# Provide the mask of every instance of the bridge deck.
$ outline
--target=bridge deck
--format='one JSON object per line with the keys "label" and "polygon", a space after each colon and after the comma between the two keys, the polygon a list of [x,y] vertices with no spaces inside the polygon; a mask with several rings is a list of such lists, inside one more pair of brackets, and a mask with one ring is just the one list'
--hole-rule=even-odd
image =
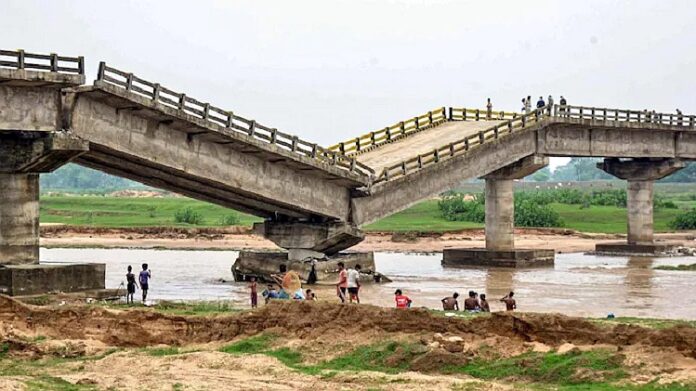
{"label": "bridge deck", "polygon": [[477,133],[482,130],[489,128],[505,121],[451,121],[445,123],[384,145],[379,148],[357,155],[358,161],[372,168],[379,175],[382,169],[391,166],[416,155],[430,153],[435,149],[447,144]]}

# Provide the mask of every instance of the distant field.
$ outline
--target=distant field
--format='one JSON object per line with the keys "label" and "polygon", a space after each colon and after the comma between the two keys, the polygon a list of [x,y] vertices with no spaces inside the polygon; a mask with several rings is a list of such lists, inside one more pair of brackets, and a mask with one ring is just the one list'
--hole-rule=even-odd
{"label": "distant field", "polygon": [[60,223],[72,225],[103,227],[135,227],[158,226],[189,226],[185,224],[179,224],[174,221],[174,215],[178,211],[189,207],[202,215],[203,219],[201,226],[222,226],[224,217],[228,215],[237,215],[239,219],[239,225],[249,225],[262,219],[212,204],[181,197],[145,198],[130,198],[95,196],[42,196],[40,204],[41,222],[48,223]]}
{"label": "distant field", "polygon": [[[188,226],[191,225],[174,223],[174,213],[188,207],[201,214],[204,222],[200,225],[206,227],[224,226],[224,216],[235,214],[239,217],[239,225],[249,226],[262,219],[208,203],[181,197],[143,198],[126,198],[95,196],[43,196],[41,200],[41,222],[83,226],[108,227]],[[435,200],[427,200],[399,213],[392,215],[364,228],[368,231],[404,231],[441,232],[484,226],[476,223],[448,221],[441,217]],[[604,206],[593,206],[583,210],[577,205],[550,204],[552,208],[560,214],[567,228],[588,232],[611,233],[626,233],[626,209]],[[654,229],[659,232],[669,231],[668,223],[684,209],[696,207],[696,201],[688,200],[687,195],[678,195],[680,209],[660,209],[655,212]]]}

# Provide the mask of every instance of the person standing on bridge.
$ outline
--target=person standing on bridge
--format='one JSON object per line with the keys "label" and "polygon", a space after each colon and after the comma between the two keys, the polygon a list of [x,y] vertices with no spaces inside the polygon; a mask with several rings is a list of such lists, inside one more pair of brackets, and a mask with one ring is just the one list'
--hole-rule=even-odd
{"label": "person standing on bridge", "polygon": [[525,104],[525,110],[527,114],[531,113],[531,96],[527,96]]}
{"label": "person standing on bridge", "polygon": [[548,96],[547,105],[548,105],[547,112],[550,117],[552,114],[553,105],[554,101],[552,95],[550,95]]}
{"label": "person standing on bridge", "polygon": [[559,100],[560,106],[559,111],[561,116],[566,116],[566,108],[567,102],[564,96],[560,96],[560,102]]}
{"label": "person standing on bridge", "polygon": [[527,112],[527,102],[526,98],[522,98],[521,103],[522,101],[522,104],[521,113],[524,114]]}
{"label": "person standing on bridge", "polygon": [[492,110],[493,106],[490,98],[487,98],[487,111],[486,118],[487,120],[491,120],[492,118]]}
{"label": "person standing on bridge", "polygon": [[535,111],[535,115],[537,119],[538,119],[543,109],[546,105],[544,101],[542,96],[540,96],[538,101],[537,102],[536,106],[537,110]]}

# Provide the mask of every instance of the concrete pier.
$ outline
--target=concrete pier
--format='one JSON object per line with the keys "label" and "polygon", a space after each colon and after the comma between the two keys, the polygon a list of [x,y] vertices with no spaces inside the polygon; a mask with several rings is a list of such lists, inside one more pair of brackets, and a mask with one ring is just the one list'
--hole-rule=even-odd
{"label": "concrete pier", "polygon": [[684,167],[686,163],[676,159],[639,159],[621,160],[613,158],[604,160],[596,165],[602,170],[621,179],[627,180],[627,242],[597,244],[595,248],[596,253],[607,255],[636,255],[657,256],[671,253],[678,243],[658,243],[654,241],[653,216],[654,181],[669,175]]}
{"label": "concrete pier", "polygon": [[0,174],[0,264],[7,265],[37,264],[39,260],[39,174],[19,174]]}
{"label": "concrete pier", "polygon": [[485,228],[486,249],[492,251],[509,251],[514,249],[514,204],[513,179],[500,179],[486,178],[485,181]]}
{"label": "concrete pier", "polygon": [[442,262],[444,266],[481,266],[514,267],[542,266],[553,265],[555,256],[554,249],[516,249],[514,243],[514,199],[513,180],[527,176],[548,164],[548,157],[530,156],[485,176],[485,231],[486,245],[485,249],[444,249]]}

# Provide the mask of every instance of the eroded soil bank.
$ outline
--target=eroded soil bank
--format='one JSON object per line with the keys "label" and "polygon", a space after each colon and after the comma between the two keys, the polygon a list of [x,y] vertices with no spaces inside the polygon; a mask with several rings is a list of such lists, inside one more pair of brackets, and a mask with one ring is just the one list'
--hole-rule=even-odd
{"label": "eroded soil bank", "polygon": [[43,383],[45,390],[64,381],[80,389],[246,389],[327,389],[511,389],[512,385],[570,386],[609,384],[616,389],[629,385],[667,387],[650,389],[688,389],[696,379],[696,329],[686,324],[650,329],[628,324],[595,321],[552,314],[495,313],[485,316],[450,316],[423,309],[396,310],[365,305],[345,305],[317,302],[275,302],[254,311],[181,315],[150,309],[73,304],[27,305],[6,297],[0,297],[0,336],[3,341],[0,384],[5,390]]}

